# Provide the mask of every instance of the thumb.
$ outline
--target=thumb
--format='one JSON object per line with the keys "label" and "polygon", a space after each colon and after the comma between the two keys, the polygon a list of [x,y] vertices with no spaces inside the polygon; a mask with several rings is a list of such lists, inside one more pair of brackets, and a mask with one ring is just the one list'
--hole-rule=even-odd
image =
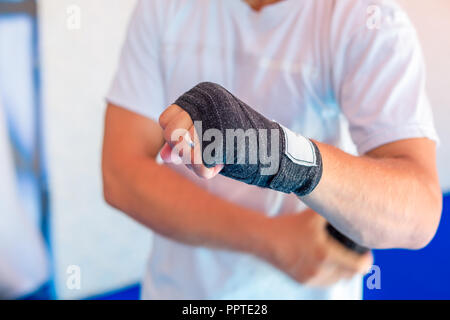
{"label": "thumb", "polygon": [[172,153],[172,148],[168,145],[170,144],[166,143],[165,144],[161,150],[160,153],[160,155],[162,159],[165,163],[173,163],[174,161]]}

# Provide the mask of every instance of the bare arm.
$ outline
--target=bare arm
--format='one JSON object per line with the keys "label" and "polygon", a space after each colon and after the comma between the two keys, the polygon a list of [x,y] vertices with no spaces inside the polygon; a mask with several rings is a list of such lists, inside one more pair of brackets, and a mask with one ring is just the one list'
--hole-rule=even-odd
{"label": "bare arm", "polygon": [[[402,140],[382,146],[361,157],[353,156],[329,145],[317,143],[323,158],[323,172],[321,181],[314,191],[302,199],[308,206],[323,216],[342,232],[359,244],[372,248],[393,248],[398,247],[415,249],[423,247],[433,238],[438,226],[442,207],[442,198],[436,168],[436,147],[434,142],[426,138]],[[177,105],[172,105],[160,116],[160,122],[164,130],[164,138],[173,147],[174,142],[170,140],[173,132],[180,128],[190,130],[190,136],[197,138],[190,116]],[[199,177],[210,178],[217,174],[216,168],[209,169],[201,164],[190,166]],[[202,153],[197,143],[197,148],[192,149],[192,158]]]}
{"label": "bare arm", "polygon": [[107,202],[158,233],[187,244],[209,246],[255,253],[260,242],[256,238],[261,234],[260,230],[267,218],[261,214],[241,207],[226,201],[207,192],[166,166],[159,165],[155,159],[163,144],[162,130],[158,124],[151,120],[115,106],[109,106],[107,111],[103,153],[103,169],[104,195]]}
{"label": "bare arm", "polygon": [[432,239],[438,227],[442,206],[442,198],[436,168],[436,147],[433,141],[426,139],[408,139],[388,144],[378,148],[361,157],[355,157],[328,145],[318,143],[323,157],[324,170],[322,179],[314,192],[303,199],[309,206],[319,212],[335,226],[360,244],[373,248],[389,248],[398,247],[415,249],[423,247]]}
{"label": "bare arm", "polygon": [[267,261],[301,283],[319,286],[332,284],[344,278],[350,278],[356,273],[365,273],[373,260],[370,254],[362,256],[350,252],[329,236],[325,231],[326,220],[311,210],[302,214],[293,213],[276,218],[269,218],[262,214],[228,202],[207,192],[169,168],[158,164],[155,159],[164,142],[163,132],[160,126],[153,121],[116,106],[110,105],[107,110],[102,164],[105,200],[110,204],[159,234],[186,244],[233,250],[252,254]]}

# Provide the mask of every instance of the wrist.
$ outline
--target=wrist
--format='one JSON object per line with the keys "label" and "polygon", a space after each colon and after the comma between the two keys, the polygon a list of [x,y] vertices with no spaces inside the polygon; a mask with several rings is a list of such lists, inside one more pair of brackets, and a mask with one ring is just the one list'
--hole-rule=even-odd
{"label": "wrist", "polygon": [[275,220],[276,219],[261,215],[252,225],[247,235],[247,241],[248,247],[246,251],[261,259],[268,261],[272,261],[275,254],[275,249],[277,240],[276,232],[274,232]]}

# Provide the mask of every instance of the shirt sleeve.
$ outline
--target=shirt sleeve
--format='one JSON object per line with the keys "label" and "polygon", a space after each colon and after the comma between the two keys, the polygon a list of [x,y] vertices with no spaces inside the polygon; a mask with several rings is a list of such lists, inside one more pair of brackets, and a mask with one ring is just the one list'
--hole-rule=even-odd
{"label": "shirt sleeve", "polygon": [[161,24],[161,16],[158,12],[157,4],[157,0],[139,0],[131,18],[125,42],[120,57],[118,68],[106,98],[107,101],[124,108],[152,119],[156,121],[166,107],[164,89],[162,77],[159,53],[160,51],[160,36],[159,27]]}
{"label": "shirt sleeve", "polygon": [[[343,113],[348,120],[351,135],[360,155],[364,154],[373,149],[385,144],[404,139],[425,137],[438,142],[438,137],[435,130],[431,108],[427,97],[425,85],[425,69],[423,55],[415,29],[406,14],[397,6],[382,4],[378,6],[361,6],[348,13],[359,16],[352,23],[350,18],[344,28],[348,31],[345,43],[335,47],[339,57],[334,65],[335,77],[334,85],[337,89],[337,98]],[[345,35],[345,30],[340,35]]]}

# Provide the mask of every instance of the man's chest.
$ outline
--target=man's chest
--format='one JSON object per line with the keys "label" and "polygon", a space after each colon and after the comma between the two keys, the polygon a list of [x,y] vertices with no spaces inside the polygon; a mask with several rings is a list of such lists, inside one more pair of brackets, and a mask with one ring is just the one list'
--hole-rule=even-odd
{"label": "man's chest", "polygon": [[[173,102],[180,95],[198,83],[205,81],[218,83],[264,115],[304,134],[315,137],[323,136],[323,121],[327,118],[336,118],[339,112],[333,100],[334,95],[330,83],[330,67],[329,60],[321,40],[313,34],[309,34],[302,25],[293,25],[289,31],[263,34],[212,23],[204,30],[199,26],[186,25],[184,32],[172,30],[162,41],[160,56],[166,91],[166,96],[169,102]],[[191,34],[189,38],[181,36],[184,34]]]}

